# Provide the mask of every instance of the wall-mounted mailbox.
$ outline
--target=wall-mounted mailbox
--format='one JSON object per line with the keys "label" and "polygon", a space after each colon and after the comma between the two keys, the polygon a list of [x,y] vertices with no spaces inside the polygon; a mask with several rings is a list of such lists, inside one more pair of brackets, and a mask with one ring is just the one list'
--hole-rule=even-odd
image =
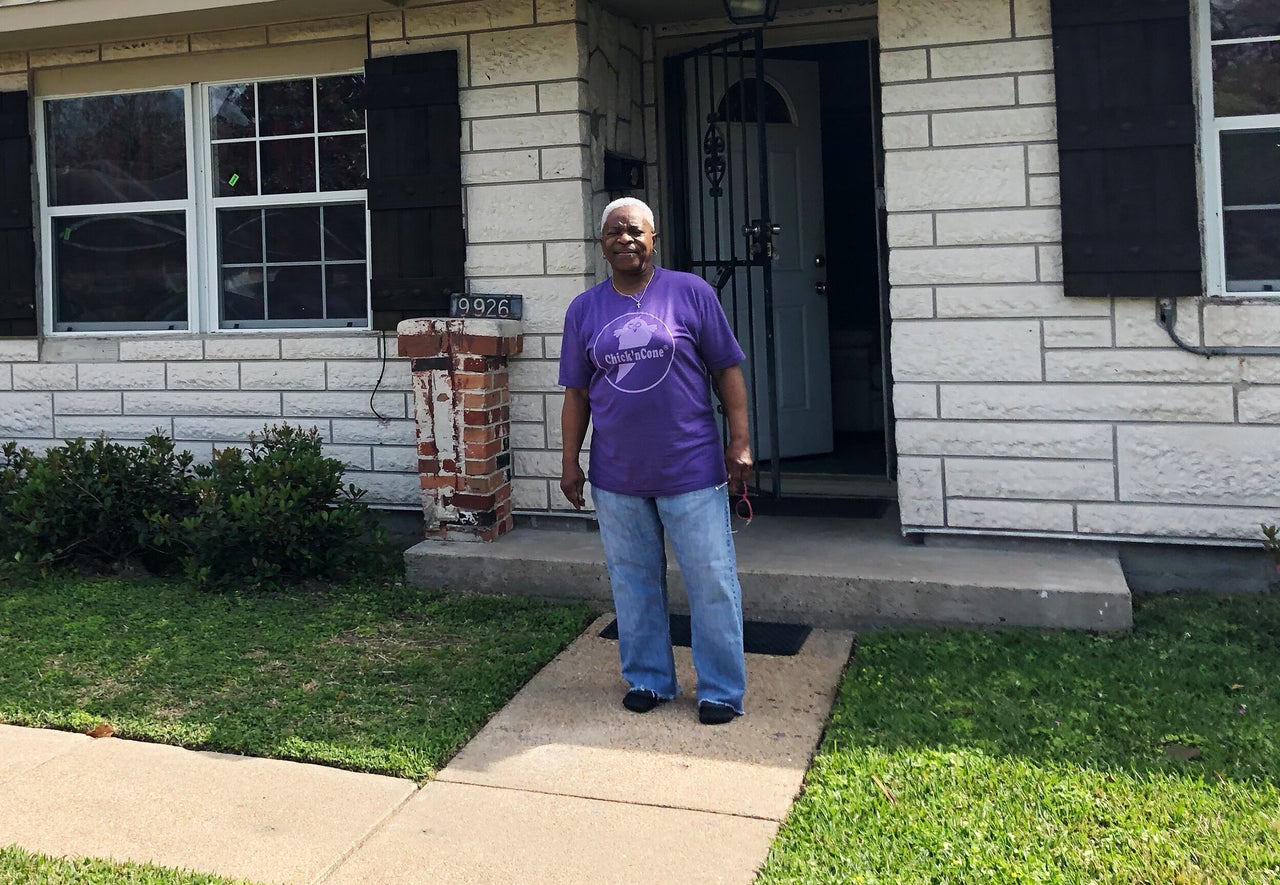
{"label": "wall-mounted mailbox", "polygon": [[645,161],[632,157],[607,151],[604,155],[603,183],[606,191],[642,190],[645,188]]}

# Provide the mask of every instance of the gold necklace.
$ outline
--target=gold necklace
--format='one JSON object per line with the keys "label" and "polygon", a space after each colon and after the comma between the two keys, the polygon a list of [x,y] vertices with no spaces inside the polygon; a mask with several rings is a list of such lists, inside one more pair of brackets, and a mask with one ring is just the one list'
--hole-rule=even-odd
{"label": "gold necklace", "polygon": [[656,275],[656,268],[652,270],[648,279],[639,293],[632,294],[628,293],[622,293],[617,287],[611,276],[611,285],[615,292],[623,297],[627,297],[634,301],[637,308],[639,310],[643,298],[649,286]]}

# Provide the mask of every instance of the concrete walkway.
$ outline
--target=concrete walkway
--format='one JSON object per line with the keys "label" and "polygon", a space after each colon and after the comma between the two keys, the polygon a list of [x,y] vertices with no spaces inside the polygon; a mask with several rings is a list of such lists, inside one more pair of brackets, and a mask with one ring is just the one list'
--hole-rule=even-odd
{"label": "concrete walkway", "polygon": [[[641,717],[622,708],[616,644],[598,637],[605,616],[548,665],[429,784],[302,764],[196,752],[157,745],[0,725],[0,843],[52,855],[104,857],[207,872],[265,883],[750,883],[799,790],[853,644],[850,632],[816,630],[793,657],[749,655],[748,715],[719,728],[698,725],[694,700],[686,695]],[[681,681],[691,693],[694,678],[688,649],[676,649]]]}

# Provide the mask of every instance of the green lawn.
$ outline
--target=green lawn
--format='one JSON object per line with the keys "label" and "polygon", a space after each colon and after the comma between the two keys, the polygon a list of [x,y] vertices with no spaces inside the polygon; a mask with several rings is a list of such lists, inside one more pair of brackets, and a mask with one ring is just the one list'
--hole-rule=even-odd
{"label": "green lawn", "polygon": [[16,847],[0,847],[0,881],[9,885],[236,885],[236,881],[213,876],[143,865],[123,864],[91,859],[61,859],[33,854]]}
{"label": "green lawn", "polygon": [[86,731],[106,721],[118,736],[257,756],[299,760],[417,779],[430,778],[511,696],[588,624],[591,614],[584,608],[502,598],[432,594],[390,583],[370,583],[276,595],[215,594],[178,583],[150,579],[100,580],[73,578],[22,580],[0,575],[0,723]]}
{"label": "green lawn", "polygon": [[1023,630],[997,632],[909,631],[862,635],[805,790],[775,843],[761,883],[1154,883],[1280,883],[1280,593],[1256,596],[1179,596],[1135,598],[1135,628],[1132,635],[1106,636]]}
{"label": "green lawn", "polygon": [[[1280,594],[1250,596],[1138,597],[1133,634],[1112,636],[1042,631],[899,631],[862,635],[803,795],[785,824],[759,880],[764,883],[1169,883],[1280,883]],[[105,720],[122,736],[427,779],[524,681],[587,625],[586,609],[505,599],[433,595],[393,585],[357,585],[287,596],[217,595],[162,581],[57,579],[0,583],[0,722],[86,730]],[[0,882],[214,883],[220,880],[149,868],[54,860],[0,848]]]}

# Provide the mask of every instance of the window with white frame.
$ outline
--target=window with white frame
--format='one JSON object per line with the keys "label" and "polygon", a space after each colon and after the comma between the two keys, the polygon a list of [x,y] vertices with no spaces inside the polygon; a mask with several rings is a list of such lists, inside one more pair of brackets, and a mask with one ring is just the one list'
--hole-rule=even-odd
{"label": "window with white frame", "polygon": [[367,168],[361,73],[329,76],[207,84],[118,94],[43,99],[42,132],[45,159],[43,211],[50,244],[45,259],[46,298],[53,331],[368,327]]}
{"label": "window with white frame", "polygon": [[188,329],[189,325],[189,284],[194,253],[190,241],[194,226],[192,166],[188,133],[189,97],[185,88],[56,99],[44,102],[45,170],[46,291],[52,291],[52,326],[59,331],[128,328]]}
{"label": "window with white frame", "polygon": [[1280,59],[1280,0],[1209,0],[1201,3],[1202,81],[1204,85],[1205,133],[1203,152],[1209,178],[1210,242],[1216,240],[1218,249],[1209,249],[1209,285],[1210,293],[1234,296],[1280,292]]}

